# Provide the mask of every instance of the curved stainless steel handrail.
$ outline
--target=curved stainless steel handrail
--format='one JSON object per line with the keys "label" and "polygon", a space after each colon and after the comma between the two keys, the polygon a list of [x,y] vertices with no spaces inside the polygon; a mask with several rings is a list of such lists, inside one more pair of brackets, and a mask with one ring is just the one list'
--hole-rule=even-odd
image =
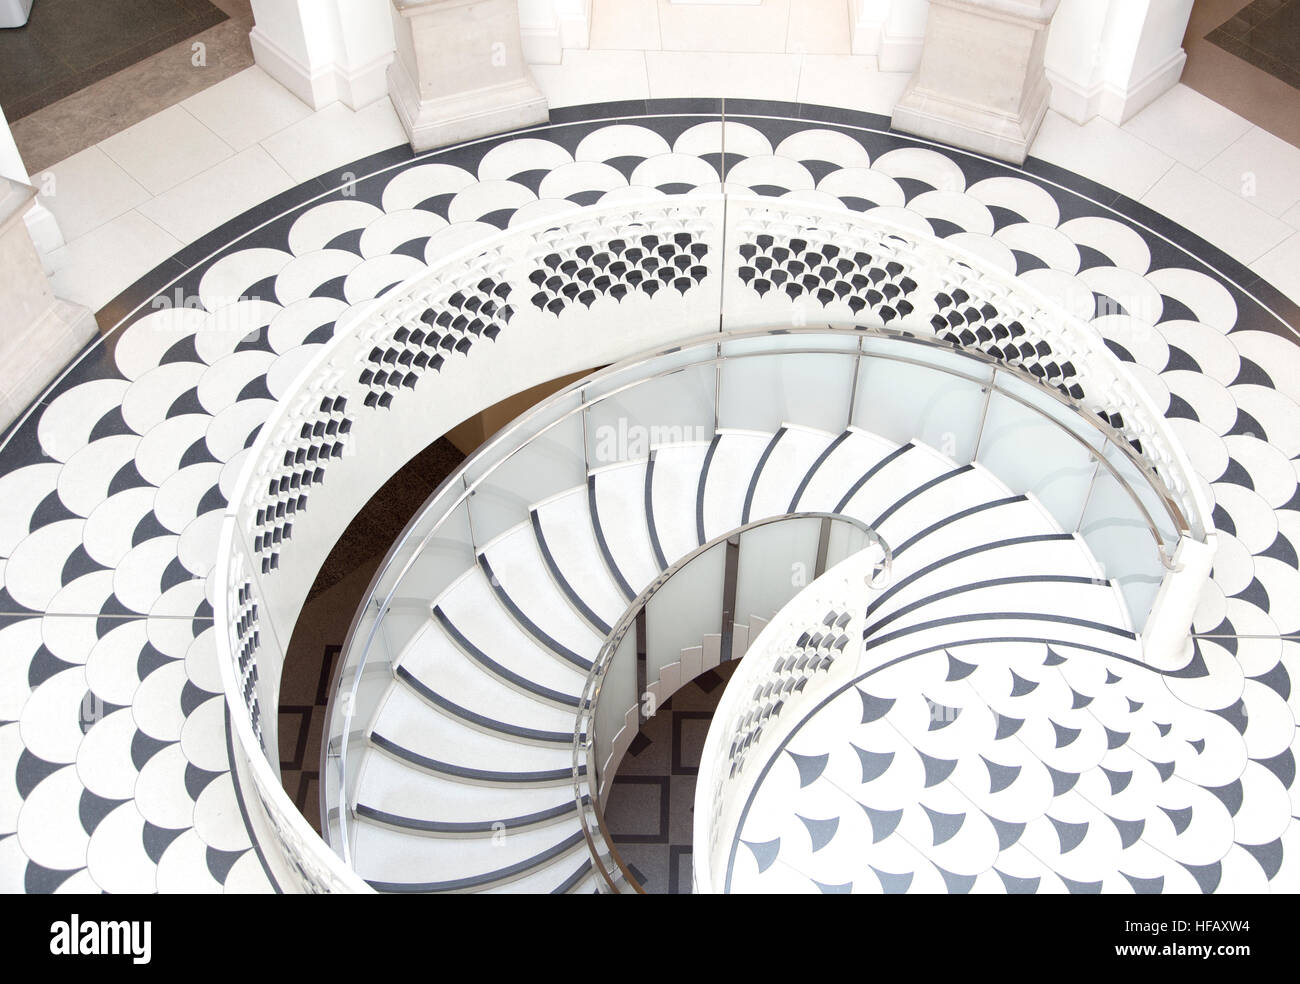
{"label": "curved stainless steel handrail", "polygon": [[[459,483],[462,489],[442,507],[442,514],[422,537],[381,601],[370,594],[365,605],[376,603],[377,614],[365,640],[364,649],[345,694],[332,690],[325,721],[333,720],[336,699],[342,696],[348,705],[335,765],[339,781],[340,853],[350,866],[352,862],[347,830],[349,806],[346,793],[347,758],[358,690],[383,620],[403,580],[448,520],[496,471],[531,442],[566,421],[611,398],[652,381],[689,369],[736,360],[798,354],[827,354],[911,364],[970,382],[1014,401],[1042,417],[1097,459],[1134,503],[1156,545],[1159,561],[1166,570],[1175,569],[1163,535],[1135,489],[1105,457],[1105,447],[1114,447],[1146,479],[1180,535],[1188,532],[1190,526],[1176,499],[1157,474],[1118,431],[1071,397],[982,353],[898,329],[867,326],[848,328],[808,326],[735,332],[712,332],[606,367],[562,389],[506,427],[476,451],[429,497],[389,552],[371,583],[376,585],[388,575],[393,557],[404,551],[415,529],[426,521],[428,510]],[[988,380],[925,360],[863,349],[864,338],[875,338],[944,352],[992,370]],[[1000,372],[1054,400],[1099,433],[1103,445],[1096,448],[1042,408],[997,384]],[[806,335],[858,339],[857,348],[792,346],[759,351],[723,353],[722,345],[756,338]],[[585,390],[602,380],[698,347],[702,357],[636,378],[587,400]],[[560,402],[577,394],[580,403],[538,428],[533,426]],[[356,618],[340,656],[340,666],[345,665],[361,620]],[[500,456],[470,483],[465,478],[467,473],[494,455]],[[330,741],[322,746],[322,777],[329,767]],[[591,470],[584,443],[584,464]]]}
{"label": "curved stainless steel handrail", "polygon": [[[598,829],[620,874],[637,894],[646,894],[622,859],[607,828],[600,802],[601,768],[598,756],[593,755],[595,747],[595,709],[604,680],[623,641],[651,600],[671,579],[694,561],[717,546],[754,529],[780,523],[811,519],[845,523],[863,533],[868,543],[877,543],[884,552],[886,572],[892,564],[892,550],[879,534],[865,523],[847,514],[816,511],[799,511],[755,520],[713,538],[670,565],[630,602],[623,615],[613,627],[590,670],[579,701],[580,712],[575,718],[572,766],[574,793],[578,816],[593,862],[599,866],[600,858],[584,808],[583,779],[580,772],[579,749],[585,749],[587,802],[596,819]],[[613,873],[602,866],[599,873],[613,892],[619,892]]]}

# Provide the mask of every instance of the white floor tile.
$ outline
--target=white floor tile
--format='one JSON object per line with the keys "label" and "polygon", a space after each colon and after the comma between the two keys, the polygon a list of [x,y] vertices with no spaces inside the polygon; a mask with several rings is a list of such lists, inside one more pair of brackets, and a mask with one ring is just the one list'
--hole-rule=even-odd
{"label": "white floor tile", "polygon": [[99,145],[104,152],[154,195],[160,194],[232,155],[232,148],[178,104],[102,141]]}
{"label": "white floor tile", "polygon": [[785,52],[792,5],[802,4],[806,0],[766,0],[758,5],[748,6],[672,4],[667,0],[659,0],[658,15],[662,48],[666,51]]}
{"label": "white floor tile", "polygon": [[1174,164],[1173,158],[1099,117],[1081,127],[1050,110],[1031,148],[1031,155],[1083,175],[1133,198],[1141,198]]}
{"label": "white floor tile", "polygon": [[264,72],[260,67],[253,66],[185,100],[181,105],[235,150],[241,151],[312,114],[312,109]]}
{"label": "white floor tile", "polygon": [[178,251],[184,245],[137,211],[129,211],[53,252],[47,258],[53,270],[51,282],[57,296],[97,310],[146,273]]}
{"label": "white floor tile", "polygon": [[1194,170],[1199,170],[1251,129],[1251,122],[1189,87],[1178,84],[1122,126],[1123,130],[1143,140]]}
{"label": "white floor tile", "polygon": [[384,99],[356,113],[340,103],[331,104],[263,141],[262,146],[296,182],[301,182],[334,168],[406,142],[406,135],[388,99]]}
{"label": "white floor tile", "polygon": [[649,91],[644,54],[640,51],[591,51],[571,49],[565,51],[562,65],[530,65],[534,79],[552,107],[579,105],[595,102],[648,98]]}
{"label": "white floor tile", "polygon": [[1297,205],[1291,208],[1286,214],[1282,216],[1283,220],[1296,229],[1300,229],[1300,202]]}
{"label": "white floor tile", "polygon": [[41,191],[40,200],[54,215],[66,241],[71,241],[149,199],[150,193],[97,147],[93,146],[38,174],[32,175],[32,183]]}
{"label": "white floor tile", "polygon": [[255,145],[140,206],[139,211],[181,242],[188,244],[242,212],[294,186],[294,182],[261,146]]}
{"label": "white floor tile", "polygon": [[802,103],[837,106],[885,115],[891,115],[911,76],[910,73],[884,73],[876,70],[876,58],[869,56],[835,55],[810,55],[804,57],[798,92],[798,101]]}
{"label": "white floor tile", "polygon": [[657,50],[661,47],[658,11],[658,0],[593,0],[591,19],[590,48],[594,50],[613,49],[628,49]]}
{"label": "white floor tile", "polygon": [[794,101],[797,97],[800,62],[800,56],[785,54],[729,53],[716,52],[693,53],[664,51],[646,53],[651,98],[722,97]]}
{"label": "white floor tile", "polygon": [[1300,305],[1300,233],[1295,233],[1251,264],[1251,268],[1266,280],[1284,293],[1293,301]]}
{"label": "white floor tile", "polygon": [[1271,215],[1281,216],[1300,201],[1300,149],[1257,127],[1253,127],[1205,167],[1202,173],[1220,185]]}
{"label": "white floor tile", "polygon": [[791,6],[787,37],[786,50],[790,52],[849,55],[850,51],[849,6],[844,0],[797,0]]}
{"label": "white floor tile", "polygon": [[1180,164],[1176,165],[1141,199],[1143,203],[1198,234],[1240,261],[1250,264],[1279,243],[1292,231],[1285,223],[1268,215],[1235,194],[1222,188],[1206,177],[1192,171]]}

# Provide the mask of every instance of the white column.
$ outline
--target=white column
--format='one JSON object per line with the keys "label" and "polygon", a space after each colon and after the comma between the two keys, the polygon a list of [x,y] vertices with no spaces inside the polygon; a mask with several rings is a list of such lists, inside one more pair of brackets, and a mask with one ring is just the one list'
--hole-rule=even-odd
{"label": "white column", "polygon": [[560,64],[565,49],[585,49],[589,47],[592,0],[518,0],[521,39],[525,60],[530,64]]}
{"label": "white column", "polygon": [[[42,257],[65,244],[65,240],[54,216],[39,200],[34,200],[24,216],[30,235]],[[31,179],[22,159],[2,109],[0,107],[0,176],[24,184],[31,184]]]}
{"label": "white column", "polygon": [[929,9],[929,0],[850,0],[851,51],[855,54],[876,55],[880,71],[898,72],[913,71],[919,66]]}
{"label": "white column", "polygon": [[1050,89],[1044,70],[1047,31],[1059,0],[931,0],[921,63],[894,111],[893,126],[899,130],[1021,164],[1047,111]]}
{"label": "white column", "polygon": [[1051,107],[1080,125],[1099,115],[1117,125],[1124,122],[1178,82],[1187,57],[1182,44],[1194,0],[1063,0],[1050,34],[1046,57],[1047,74],[1052,84]]}
{"label": "white column", "polygon": [[391,0],[397,53],[389,71],[389,89],[396,110],[414,150],[418,151],[548,121],[549,116],[546,99],[534,83],[523,56],[517,0]]}
{"label": "white column", "polygon": [[387,0],[251,0],[256,25],[249,34],[256,64],[309,105],[318,109],[338,100],[356,111],[387,95],[387,70],[394,54],[394,38]]}

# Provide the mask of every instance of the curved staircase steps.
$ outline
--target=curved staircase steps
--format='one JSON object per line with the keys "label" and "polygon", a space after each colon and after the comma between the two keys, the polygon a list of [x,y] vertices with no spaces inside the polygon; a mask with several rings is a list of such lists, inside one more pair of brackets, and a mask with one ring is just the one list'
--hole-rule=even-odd
{"label": "curved staircase steps", "polygon": [[[884,660],[960,638],[1058,637],[1125,655],[1141,654],[1114,585],[1104,580],[1081,537],[1063,532],[1033,497],[1013,494],[980,465],[961,465],[922,443],[897,444],[855,427],[836,434],[788,423],[772,433],[721,429],[708,441],[655,446],[648,458],[603,466],[589,473],[586,483],[531,505],[516,525],[480,548],[476,564],[429,602],[428,621],[405,646],[390,670],[388,687],[367,732],[351,815],[354,866],[379,890],[398,892],[588,892],[600,883],[581,832],[571,775],[575,716],[588,669],[631,600],[669,566],[712,539],[750,522],[795,511],[844,513],[876,527],[895,552],[890,585],[872,599],[866,618],[869,658]],[[713,665],[718,636],[683,651],[682,666],[691,671]],[[760,613],[737,613],[737,657],[767,623]]]}

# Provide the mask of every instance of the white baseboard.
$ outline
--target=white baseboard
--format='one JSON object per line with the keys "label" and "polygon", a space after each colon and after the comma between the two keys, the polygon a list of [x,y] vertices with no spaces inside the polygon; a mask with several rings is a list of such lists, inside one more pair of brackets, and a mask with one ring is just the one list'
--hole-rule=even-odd
{"label": "white baseboard", "polygon": [[282,85],[313,109],[318,109],[336,100],[337,96],[333,72],[326,69],[313,72],[265,34],[256,24],[248,35],[256,64]]}
{"label": "white baseboard", "polygon": [[24,217],[32,241],[41,257],[44,266],[46,256],[55,250],[65,245],[66,241],[54,215],[39,200],[34,202]]}
{"label": "white baseboard", "polygon": [[558,65],[562,62],[564,44],[559,26],[550,28],[520,28],[520,36],[522,49],[525,62],[531,64]]}
{"label": "white baseboard", "polygon": [[1047,73],[1052,86],[1051,108],[1077,124],[1083,125],[1098,116],[1116,125],[1122,125],[1176,84],[1179,80],[1186,62],[1186,52],[1179,48],[1140,81],[1126,89],[1107,81],[1103,81],[1084,87],[1048,68]]}
{"label": "white baseboard", "polygon": [[890,35],[887,30],[881,29],[878,50],[878,67],[881,72],[914,72],[920,64],[924,38],[903,35],[897,36]]}
{"label": "white baseboard", "polygon": [[282,85],[313,109],[319,109],[335,101],[341,101],[353,110],[362,109],[388,94],[387,70],[394,57],[394,52],[384,53],[365,65],[352,69],[335,64],[309,69],[255,26],[249,36],[256,64]]}

